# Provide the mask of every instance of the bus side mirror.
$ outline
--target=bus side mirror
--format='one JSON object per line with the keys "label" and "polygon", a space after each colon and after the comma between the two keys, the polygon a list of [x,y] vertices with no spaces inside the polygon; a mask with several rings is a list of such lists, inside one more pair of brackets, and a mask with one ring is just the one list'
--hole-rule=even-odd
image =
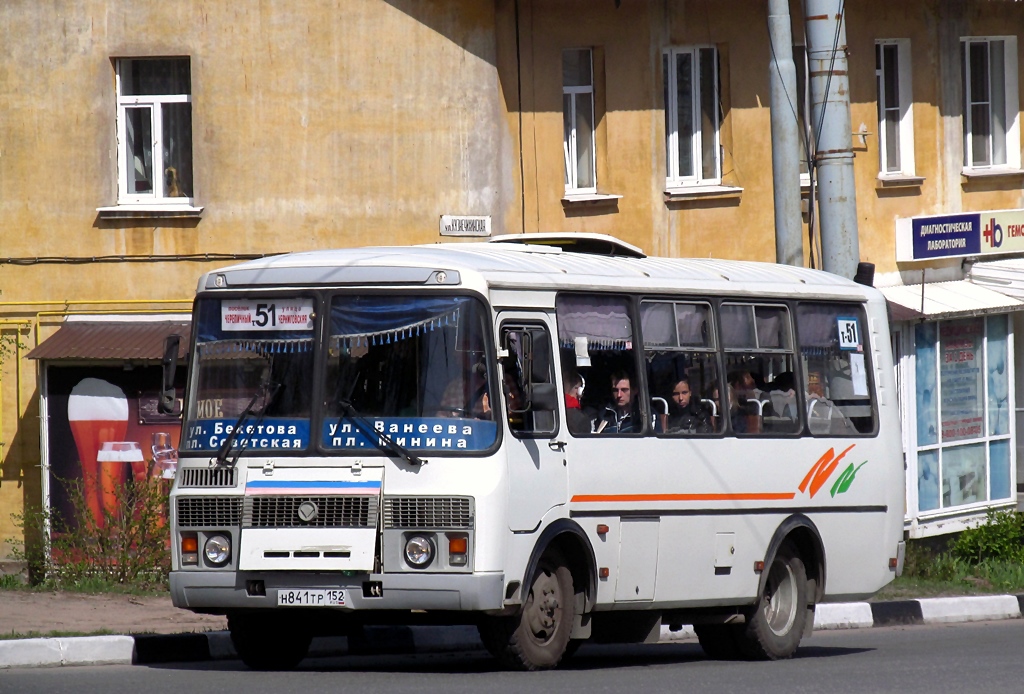
{"label": "bus side mirror", "polygon": [[529,396],[530,409],[534,411],[554,411],[558,409],[558,394],[555,384],[547,383],[536,383],[531,385]]}
{"label": "bus side mirror", "polygon": [[158,404],[158,411],[162,414],[174,414],[176,399],[175,380],[180,340],[180,336],[175,334],[166,337],[164,343],[164,351],[161,363],[162,367],[162,380]]}

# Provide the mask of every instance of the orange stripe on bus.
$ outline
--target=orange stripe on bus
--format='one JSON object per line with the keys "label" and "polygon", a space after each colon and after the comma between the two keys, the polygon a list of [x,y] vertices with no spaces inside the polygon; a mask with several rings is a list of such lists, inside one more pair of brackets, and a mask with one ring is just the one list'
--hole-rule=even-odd
{"label": "orange stripe on bus", "polygon": [[571,502],[653,502],[676,501],[753,501],[790,500],[795,497],[795,492],[781,493],[768,492],[764,493],[704,494],[636,494],[614,495],[579,495],[572,497]]}

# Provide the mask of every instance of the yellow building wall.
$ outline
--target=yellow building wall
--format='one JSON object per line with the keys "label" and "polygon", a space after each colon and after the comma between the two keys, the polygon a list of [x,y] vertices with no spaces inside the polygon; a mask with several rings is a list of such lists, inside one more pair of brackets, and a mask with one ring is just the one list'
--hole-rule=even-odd
{"label": "yellow building wall", "polygon": [[[52,332],[63,317],[36,313],[64,309],[66,301],[89,300],[77,310],[104,313],[189,307],[158,302],[192,298],[199,274],[230,260],[202,260],[202,254],[266,254],[319,248],[437,242],[441,214],[492,215],[498,234],[514,191],[512,141],[495,64],[495,3],[470,0],[271,0],[143,2],[95,0],[73,3],[15,1],[0,3],[0,86],[0,320],[24,320],[32,328],[21,336],[27,349]],[[188,56],[191,60],[195,205],[204,208],[200,219],[104,219],[96,209],[116,204],[115,61],[116,57]],[[7,553],[6,538],[21,538],[9,517],[41,499],[38,394],[35,362],[12,359],[0,375],[0,561]],[[163,256],[143,262],[74,263],[39,260],[104,256]],[[14,391],[20,367],[20,398]]]}
{"label": "yellow building wall", "polygon": [[[441,214],[491,215],[493,232],[576,231],[611,233],[658,255],[775,260],[766,3],[761,0],[514,0],[181,0],[157,3],[106,0],[58,3],[0,2],[0,112],[0,327],[32,346],[56,328],[69,301],[89,301],[75,310],[113,313],[186,308],[199,274],[229,261],[203,259],[203,254],[262,254],[331,247],[437,242]],[[960,36],[1020,33],[1024,17],[1021,3],[865,0],[847,6],[851,110],[854,131],[863,123],[869,133],[862,147],[854,138],[861,259],[876,263],[878,273],[915,272],[919,266],[895,262],[894,224],[897,217],[1024,206],[1020,177],[966,182],[960,177],[958,105],[948,97],[960,76],[941,75],[942,51],[956,50]],[[115,58],[189,55],[192,72],[195,203],[204,208],[200,219],[104,219],[96,209],[116,204]],[[722,55],[724,182],[743,193],[711,200],[666,202],[662,50],[685,44],[715,44]],[[8,516],[40,498],[38,396],[34,363],[14,357],[0,370],[0,541],[19,535]],[[879,191],[873,42],[879,38],[909,38],[912,44],[916,173],[925,179],[921,187]],[[621,196],[614,205],[565,205],[561,102],[561,51],[573,47],[594,47],[596,77],[598,190]],[[140,262],[64,263],[63,258],[133,256]],[[795,43],[802,43],[801,2],[791,1]]]}

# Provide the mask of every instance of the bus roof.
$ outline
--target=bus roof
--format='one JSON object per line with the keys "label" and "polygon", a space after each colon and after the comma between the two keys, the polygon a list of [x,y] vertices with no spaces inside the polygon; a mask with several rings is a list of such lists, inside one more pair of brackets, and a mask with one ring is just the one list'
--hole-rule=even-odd
{"label": "bus roof", "polygon": [[704,292],[785,296],[803,294],[864,297],[876,291],[833,274],[810,269],[768,263],[714,259],[688,259],[609,254],[597,251],[565,251],[547,237],[543,244],[515,243],[507,236],[497,243],[446,243],[416,246],[372,247],[301,252],[266,257],[207,273],[200,280],[198,290],[256,287],[375,285],[379,286],[442,285],[469,286],[483,290],[487,288],[569,290],[630,290]]}

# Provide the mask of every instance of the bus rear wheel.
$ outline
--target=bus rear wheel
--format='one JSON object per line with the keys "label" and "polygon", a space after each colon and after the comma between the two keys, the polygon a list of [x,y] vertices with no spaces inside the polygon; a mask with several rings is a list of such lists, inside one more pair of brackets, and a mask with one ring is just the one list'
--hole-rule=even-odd
{"label": "bus rear wheel", "polygon": [[271,614],[243,613],[228,615],[228,626],[232,643],[242,662],[251,669],[261,671],[292,670],[306,657],[312,638],[311,631],[297,619],[288,615]]}
{"label": "bus rear wheel", "polygon": [[780,547],[769,568],[762,593],[755,609],[743,630],[736,633],[738,649],[746,658],[760,660],[774,660],[790,658],[797,650],[804,631],[808,612],[807,605],[807,582],[805,565],[795,548],[788,542]]}
{"label": "bus rear wheel", "polygon": [[541,559],[520,612],[516,617],[490,618],[479,624],[481,638],[487,650],[509,668],[520,670],[541,670],[555,668],[566,654],[575,617],[575,600],[572,576],[561,557],[550,552]]}

